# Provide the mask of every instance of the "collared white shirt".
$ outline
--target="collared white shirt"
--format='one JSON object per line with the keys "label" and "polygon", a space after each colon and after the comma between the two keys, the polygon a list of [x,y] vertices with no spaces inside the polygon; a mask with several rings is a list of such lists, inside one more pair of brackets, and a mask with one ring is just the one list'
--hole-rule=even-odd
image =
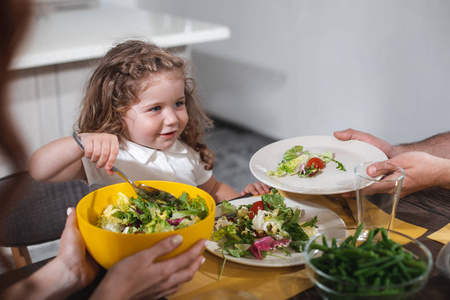
{"label": "collared white shirt", "polygon": [[[132,181],[147,180],[158,180],[179,182],[194,186],[198,186],[207,182],[212,177],[212,171],[204,169],[205,163],[201,161],[199,153],[178,139],[170,149],[162,151],[153,149],[139,145],[130,141],[126,141],[120,150],[117,158],[114,164],[117,168],[125,173]],[[108,185],[125,182],[118,174],[108,175],[104,168],[98,169],[88,158],[84,157],[82,160],[89,186],[94,189]]]}

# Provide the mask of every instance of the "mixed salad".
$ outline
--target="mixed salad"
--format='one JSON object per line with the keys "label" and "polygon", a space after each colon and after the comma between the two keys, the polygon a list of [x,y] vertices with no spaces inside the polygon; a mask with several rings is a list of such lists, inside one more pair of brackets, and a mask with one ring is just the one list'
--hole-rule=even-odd
{"label": "mixed salad", "polygon": [[191,198],[184,192],[176,201],[168,202],[156,199],[149,200],[139,197],[128,197],[122,193],[118,193],[118,199],[116,203],[107,206],[103,212],[98,218],[97,226],[110,231],[129,234],[144,234],[166,232],[171,231],[190,226],[201,221],[208,216],[209,210],[204,199],[199,196],[196,198]]}
{"label": "mixed salad", "polygon": [[222,215],[236,214],[232,217],[222,216],[216,220],[215,231],[213,234],[213,240],[219,243],[223,252],[235,257],[239,257],[251,255],[258,259],[263,259],[270,255],[274,255],[277,250],[289,255],[293,252],[303,252],[306,244],[309,239],[317,233],[317,215],[311,220],[304,222],[301,221],[302,211],[299,207],[287,207],[284,202],[284,198],[279,194],[277,190],[272,189],[271,193],[262,195],[261,200],[247,205],[242,205],[235,207],[225,200],[221,205]]}
{"label": "mixed salad", "polygon": [[284,152],[282,161],[279,164],[275,172],[270,170],[267,173],[268,176],[274,176],[281,177],[288,174],[293,175],[297,174],[299,177],[306,178],[311,178],[316,176],[321,173],[321,170],[324,169],[329,162],[333,162],[337,164],[336,169],[346,172],[346,169],[342,163],[334,159],[334,154],[330,151],[320,154],[316,154],[304,151],[304,147],[299,144]]}

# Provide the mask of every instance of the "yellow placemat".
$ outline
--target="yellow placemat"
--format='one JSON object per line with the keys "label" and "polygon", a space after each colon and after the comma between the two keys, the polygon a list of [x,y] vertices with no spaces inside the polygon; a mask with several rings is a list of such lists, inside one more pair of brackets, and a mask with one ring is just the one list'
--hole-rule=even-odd
{"label": "yellow placemat", "polygon": [[430,235],[427,236],[428,238],[439,242],[444,244],[444,245],[450,242],[450,223],[448,224],[439,230]]}
{"label": "yellow placemat", "polygon": [[224,260],[208,252],[204,252],[206,260],[194,277],[193,280],[181,286],[179,291],[174,295],[167,297],[169,299],[191,299],[196,296],[207,293],[214,290],[225,289],[239,289],[250,293],[259,299],[285,299],[293,296],[313,286],[307,275],[303,266],[276,268],[256,267],[243,265],[227,261],[220,280],[218,280],[223,261]]}
{"label": "yellow placemat", "polygon": [[[206,260],[194,277],[191,281],[181,286],[179,291],[175,294],[167,298],[170,299],[191,299],[197,296],[214,290],[223,289],[243,290],[250,293],[259,299],[285,299],[296,295],[313,286],[307,275],[303,265],[294,267],[272,268],[247,266],[232,262],[227,261],[221,278],[218,281],[220,272],[222,267],[223,259],[205,251],[204,255]],[[299,199],[313,202],[325,206],[339,215],[347,226],[353,226],[357,225],[351,216],[342,206],[338,201],[331,200],[323,196],[298,194],[282,192],[282,196],[292,199]],[[417,238],[424,234],[427,230],[423,228],[395,219],[393,229],[412,237]],[[352,198],[347,198],[349,206],[352,209],[355,219],[357,215],[356,204],[356,200]]]}

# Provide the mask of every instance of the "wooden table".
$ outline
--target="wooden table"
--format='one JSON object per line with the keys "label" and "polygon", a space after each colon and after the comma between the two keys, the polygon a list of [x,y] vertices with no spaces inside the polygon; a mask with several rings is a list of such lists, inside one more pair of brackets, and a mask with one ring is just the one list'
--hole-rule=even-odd
{"label": "wooden table", "polygon": [[[446,190],[437,188],[432,188],[413,194],[401,199],[397,212],[397,218],[406,222],[428,229],[428,231],[417,239],[428,247],[435,260],[443,244],[426,237],[450,223],[450,190]],[[428,282],[424,289],[414,299],[447,299],[450,294],[450,279],[441,274],[434,266]],[[0,276],[0,286],[6,286],[24,278],[44,265],[50,260],[45,260],[7,273]],[[102,270],[94,283],[88,287],[88,288],[73,295],[70,299],[87,299],[93,290],[104,275],[106,271]],[[301,293],[290,298],[291,300],[304,299],[320,299],[320,297],[313,287]]]}

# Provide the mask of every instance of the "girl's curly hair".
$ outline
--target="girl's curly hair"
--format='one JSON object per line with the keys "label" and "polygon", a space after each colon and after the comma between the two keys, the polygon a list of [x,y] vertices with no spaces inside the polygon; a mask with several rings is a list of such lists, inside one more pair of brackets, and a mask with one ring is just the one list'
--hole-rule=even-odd
{"label": "girl's curly hair", "polygon": [[117,45],[108,51],[106,55],[100,59],[97,66],[87,84],[86,91],[81,108],[81,112],[78,122],[78,127],[81,132],[98,132],[114,134],[119,138],[119,142],[123,142],[124,138],[129,139],[123,118],[130,107],[139,101],[138,96],[147,80],[152,73],[163,71],[178,71],[180,76],[185,82],[185,92],[186,106],[189,120],[180,138],[188,145],[200,153],[201,160],[206,163],[205,169],[209,170],[213,168],[215,156],[204,142],[205,131],[213,126],[213,122],[205,113],[197,96],[195,82],[189,75],[189,65],[186,60],[170,53],[153,44],[137,40],[130,40]]}

